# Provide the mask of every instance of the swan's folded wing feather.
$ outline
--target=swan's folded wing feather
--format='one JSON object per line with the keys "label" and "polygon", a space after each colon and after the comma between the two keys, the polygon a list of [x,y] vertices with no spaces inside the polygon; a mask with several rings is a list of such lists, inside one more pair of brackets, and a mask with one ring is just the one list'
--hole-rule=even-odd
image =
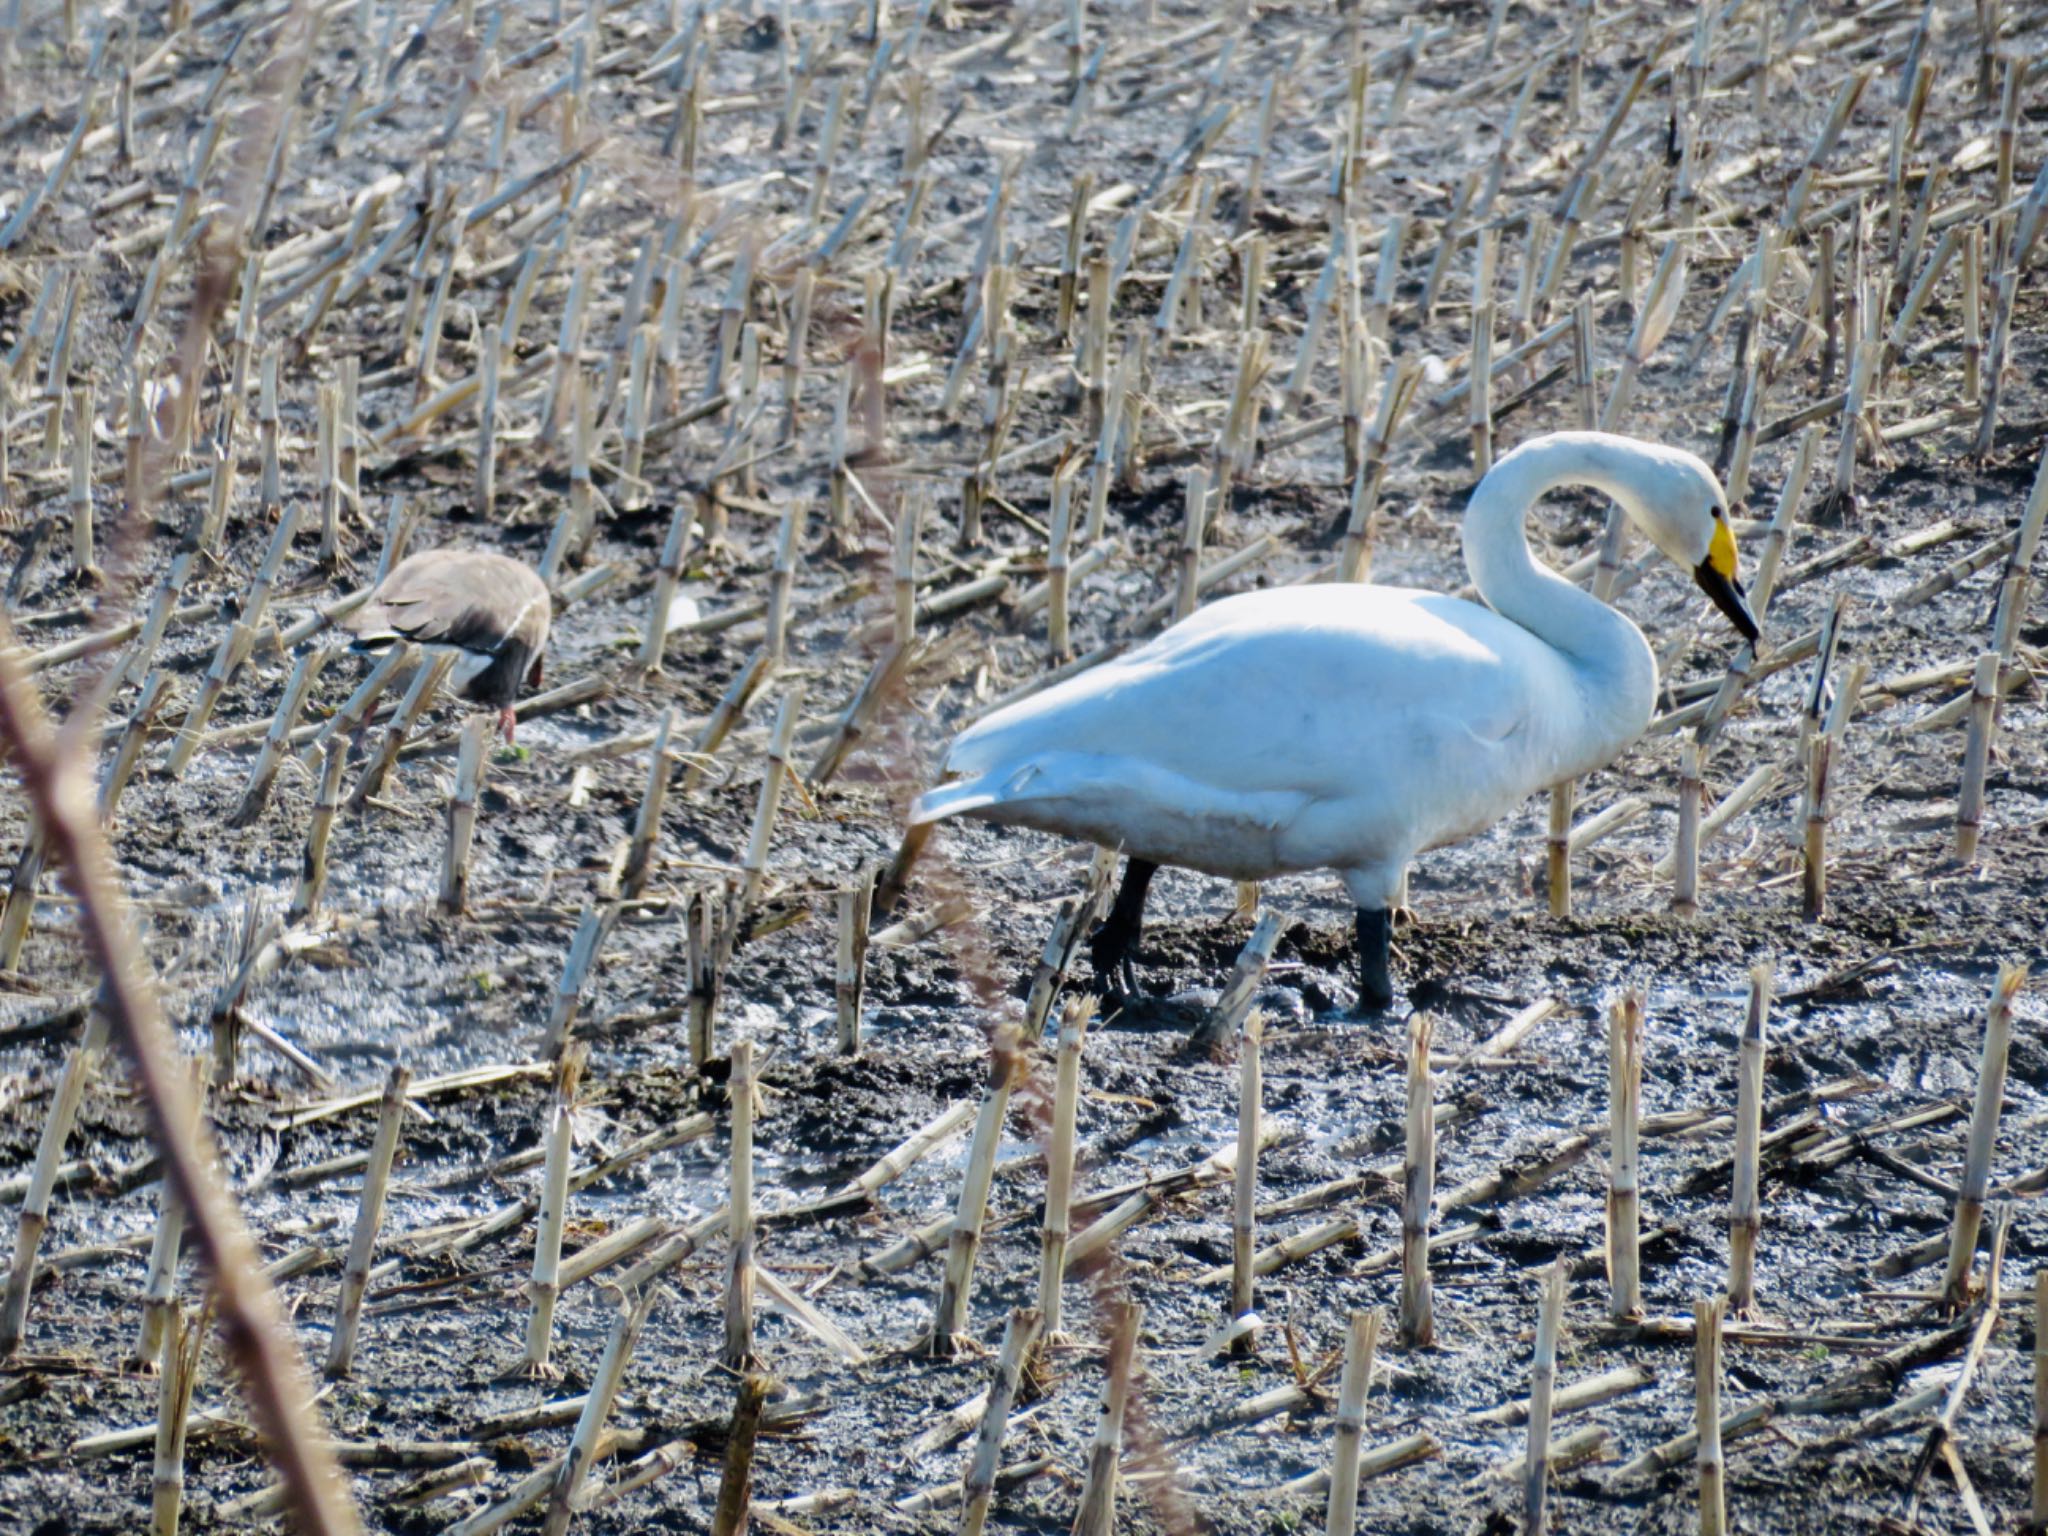
{"label": "swan's folded wing feather", "polygon": [[1220,865],[1271,865],[1278,837],[1309,808],[1308,797],[1290,790],[1245,791],[1224,789],[1127,756],[1100,755],[1051,749],[1004,765],[999,770],[935,786],[914,802],[910,818],[914,825],[962,815],[1032,826],[1113,846],[1165,849],[1180,846],[1196,828],[1207,860]]}
{"label": "swan's folded wing feather", "polygon": [[1413,774],[1445,745],[1500,742],[1529,727],[1545,703],[1525,686],[1532,661],[1551,662],[1550,654],[1516,626],[1477,606],[1399,589],[1330,586],[1262,592],[1220,602],[1141,648],[987,718],[959,737],[947,759],[947,770],[965,779],[992,779],[1054,751],[1134,764],[1221,796],[1292,794],[1311,800],[1349,797],[1373,775]]}

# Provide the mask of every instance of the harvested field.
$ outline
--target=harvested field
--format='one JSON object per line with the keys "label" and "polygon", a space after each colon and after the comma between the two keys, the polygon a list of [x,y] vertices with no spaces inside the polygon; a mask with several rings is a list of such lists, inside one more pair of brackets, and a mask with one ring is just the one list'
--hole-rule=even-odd
{"label": "harvested field", "polygon": [[[1753,1246],[1753,1297],[1720,1325],[1719,1427],[1728,1525],[1752,1533],[2012,1531],[2038,1508],[2035,1323],[2048,1187],[2048,776],[2039,537],[2048,505],[2048,10],[2024,5],[1177,4],[532,4],[211,0],[154,12],[20,3],[0,15],[0,741],[11,767],[0,795],[0,1186],[13,1280],[0,1319],[0,1525],[31,1533],[251,1528],[288,1517],[259,1429],[306,1393],[258,1363],[252,1339],[295,1342],[312,1395],[304,1485],[345,1489],[362,1530],[720,1530],[876,1530],[1270,1532],[1324,1523],[1333,1455],[1357,1453],[1359,1531],[1526,1530],[1528,1417],[1545,1283],[1560,1284],[1546,1522],[1569,1533],[1709,1530],[1696,1444],[1695,1305],[1729,1294],[1731,1249]],[[1081,944],[1110,872],[1089,846],[963,820],[939,829],[900,908],[865,923],[865,893],[956,732],[997,705],[1153,636],[1198,600],[1342,578],[1459,592],[1461,512],[1486,463],[1540,433],[1595,426],[1693,450],[1720,473],[1765,640],[1754,651],[1590,490],[1550,495],[1529,516],[1531,548],[1640,624],[1661,665],[1654,724],[1615,764],[1414,865],[1394,946],[1395,1009],[1359,1017],[1351,902],[1324,873],[1232,886],[1170,868],[1154,884],[1135,997],[1110,992]],[[556,596],[543,677],[503,747],[483,714],[350,654],[328,620],[408,548],[494,548],[539,568]],[[1078,1059],[1065,1285],[1037,1341],[1060,1036],[1100,993]],[[1757,1168],[1737,1168],[1741,1042],[1751,1022]],[[167,1166],[223,1200],[162,1236]],[[215,1287],[204,1258],[234,1208],[256,1251]],[[1352,1317],[1383,1314],[1370,1372],[1339,1389]],[[102,827],[123,902],[80,878]],[[1114,1376],[1128,1388],[1119,1441],[1093,1449]],[[1402,1220],[1428,1142],[1435,1200]],[[1639,1028],[1640,1085],[1609,1062]],[[178,1104],[209,1068],[197,1136]]]}

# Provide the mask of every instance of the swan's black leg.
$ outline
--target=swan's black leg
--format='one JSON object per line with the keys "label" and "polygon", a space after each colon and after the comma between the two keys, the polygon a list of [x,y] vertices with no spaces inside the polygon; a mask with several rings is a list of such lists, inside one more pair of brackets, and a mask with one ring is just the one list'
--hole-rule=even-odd
{"label": "swan's black leg", "polygon": [[1141,934],[1143,909],[1151,879],[1159,866],[1134,856],[1127,860],[1125,874],[1109,914],[1090,939],[1090,955],[1098,983],[1115,986],[1127,995],[1136,995],[1138,987],[1134,958]]}
{"label": "swan's black leg", "polygon": [[1392,1005],[1394,993],[1390,969],[1390,956],[1393,915],[1390,909],[1359,909],[1356,916],[1356,938],[1359,962],[1359,1004],[1362,1011],[1380,1011]]}

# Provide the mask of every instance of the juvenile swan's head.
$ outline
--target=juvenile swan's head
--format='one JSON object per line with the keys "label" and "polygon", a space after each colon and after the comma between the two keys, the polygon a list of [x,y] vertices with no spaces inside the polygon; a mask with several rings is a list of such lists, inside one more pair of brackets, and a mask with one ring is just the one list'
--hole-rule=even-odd
{"label": "juvenile swan's head", "polygon": [[1739,579],[1736,545],[1728,519],[1725,495],[1712,469],[1697,456],[1679,449],[1639,445],[1620,498],[1629,514],[1668,558],[1693,572],[1696,582],[1748,642],[1755,643],[1761,635]]}

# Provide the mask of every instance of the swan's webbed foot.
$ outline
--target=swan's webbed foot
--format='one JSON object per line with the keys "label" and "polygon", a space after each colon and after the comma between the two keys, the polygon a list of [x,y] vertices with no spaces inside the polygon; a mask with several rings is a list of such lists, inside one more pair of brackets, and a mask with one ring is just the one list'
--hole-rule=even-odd
{"label": "swan's webbed foot", "polygon": [[1356,916],[1356,937],[1359,965],[1359,1007],[1361,1012],[1380,1012],[1389,1007],[1395,998],[1390,966],[1393,913],[1388,909],[1359,909]]}
{"label": "swan's webbed foot", "polygon": [[1137,996],[1140,987],[1134,959],[1142,933],[1142,913],[1150,880],[1158,865],[1133,857],[1127,861],[1125,875],[1109,914],[1090,937],[1090,955],[1097,982],[1104,990],[1128,996]]}

